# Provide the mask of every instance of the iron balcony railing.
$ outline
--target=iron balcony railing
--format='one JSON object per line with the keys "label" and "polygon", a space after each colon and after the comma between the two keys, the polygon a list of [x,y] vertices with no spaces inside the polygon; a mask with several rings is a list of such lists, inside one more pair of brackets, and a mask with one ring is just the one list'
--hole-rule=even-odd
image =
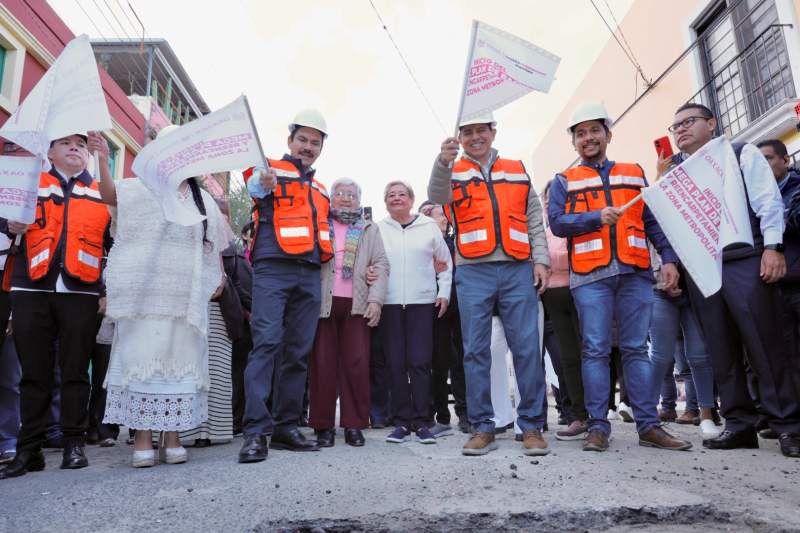
{"label": "iron balcony railing", "polygon": [[796,93],[789,62],[783,30],[787,27],[792,28],[791,24],[774,24],[769,26],[714,74],[688,101],[701,103],[712,109],[718,118],[717,133],[732,137],[787,98],[794,98]]}

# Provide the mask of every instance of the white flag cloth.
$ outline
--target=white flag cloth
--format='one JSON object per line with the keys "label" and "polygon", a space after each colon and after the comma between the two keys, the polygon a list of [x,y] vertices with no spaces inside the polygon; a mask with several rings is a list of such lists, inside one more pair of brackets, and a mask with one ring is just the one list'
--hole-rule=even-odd
{"label": "white flag cloth", "polygon": [[559,57],[533,44],[518,37],[479,21],[475,21],[473,30],[475,33],[468,59],[466,76],[464,82],[463,103],[458,123],[487,114],[535,90],[548,93],[554,79],[555,73],[560,61]]}
{"label": "white flag cloth", "polygon": [[178,187],[185,179],[212,173],[245,168],[259,164],[263,166],[263,160],[244,95],[226,106],[185,125],[178,129],[147,144],[133,161],[132,170],[161,202],[165,217],[168,221],[188,226],[200,222],[205,218],[196,211],[193,203],[187,204],[179,199]]}
{"label": "white flag cloth", "polygon": [[87,35],[81,35],[68,43],[55,62],[47,71],[0,130],[0,135],[42,158],[42,166],[46,172],[50,166],[46,156],[51,141],[77,133],[84,134],[89,131],[111,130],[112,125],[99,75],[96,61]]}
{"label": "white flag cloth", "polygon": [[652,186],[643,190],[644,199],[656,218],[682,263],[704,296],[708,297],[721,289],[722,251],[725,246],[735,243],[753,244],[745,191],[740,168],[732,146],[726,138],[720,137],[712,140],[681,164],[673,169]]}
{"label": "white flag cloth", "polygon": [[28,224],[34,223],[39,184],[41,166],[38,157],[22,157],[0,156],[0,217]]}

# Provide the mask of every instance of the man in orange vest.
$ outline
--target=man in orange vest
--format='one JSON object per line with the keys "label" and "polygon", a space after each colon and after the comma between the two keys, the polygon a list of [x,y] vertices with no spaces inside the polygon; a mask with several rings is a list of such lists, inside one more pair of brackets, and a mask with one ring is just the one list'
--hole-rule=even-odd
{"label": "man in orange vest", "polygon": [[299,112],[289,127],[288,147],[290,153],[279,160],[268,160],[269,168],[246,172],[247,186],[254,203],[253,219],[255,235],[250,246],[254,271],[251,325],[253,345],[245,372],[245,409],[243,420],[244,442],[237,459],[244,463],[264,461],[268,452],[267,435],[272,434],[269,447],[300,451],[319,451],[316,441],[306,440],[296,425],[301,412],[306,382],[308,357],[314,341],[321,302],[320,264],[331,259],[333,251],[329,230],[329,199],[325,188],[316,180],[313,165],[321,153],[327,133],[326,121],[316,109]]}
{"label": "man in orange vest", "polygon": [[[514,367],[521,399],[517,409],[517,424],[523,432],[523,454],[544,455],[550,451],[541,431],[546,421],[544,370],[539,346],[537,289],[544,292],[549,275],[549,258],[540,202],[521,161],[500,158],[492,145],[496,134],[494,117],[489,115],[460,123],[458,138],[445,139],[434,165],[428,187],[429,200],[445,206],[446,215],[454,228],[457,254],[455,275],[464,346],[464,365],[468,419],[476,431],[462,449],[464,455],[483,455],[498,447],[495,441],[490,377],[491,359],[491,330],[493,310],[498,309],[514,359]],[[458,161],[459,142],[465,153]]]}
{"label": "man in orange vest", "polygon": [[64,437],[62,469],[76,469],[88,466],[84,445],[88,421],[87,411],[90,391],[88,368],[96,333],[97,315],[101,306],[103,256],[107,250],[110,213],[101,201],[97,183],[86,169],[91,151],[97,153],[101,175],[110,176],[108,144],[99,133],[90,131],[89,135],[76,134],[52,141],[48,154],[52,167],[49,172],[41,174],[35,222],[31,224],[9,221],[4,231],[12,238],[22,235],[19,251],[15,257],[11,279],[12,320],[15,344],[22,367],[20,390],[21,425],[15,459],[0,472],[0,479],[21,476],[28,472],[45,469],[45,462],[41,450],[44,441],[52,395],[56,345],[61,378],[60,424]]}
{"label": "man in orange vest", "polygon": [[655,219],[641,199],[624,209],[647,184],[642,168],[638,164],[617,163],[607,160],[606,149],[611,139],[611,120],[602,104],[589,102],[579,106],[567,127],[573,144],[581,159],[581,164],[556,175],[550,190],[548,212],[551,229],[555,235],[568,238],[571,290],[579,317],[582,336],[582,369],[586,408],[589,416],[587,437],[583,446],[584,451],[605,451],[609,445],[610,426],[607,416],[610,389],[609,358],[612,342],[612,331],[615,325],[624,370],[623,375],[636,422],[640,445],[673,450],[687,450],[692,443],[672,437],[661,427],[652,390],[653,378],[647,345],[653,294],[653,276],[650,266],[648,238],[657,249],[663,261],[662,271],[664,290],[675,289],[678,280],[677,257]]}

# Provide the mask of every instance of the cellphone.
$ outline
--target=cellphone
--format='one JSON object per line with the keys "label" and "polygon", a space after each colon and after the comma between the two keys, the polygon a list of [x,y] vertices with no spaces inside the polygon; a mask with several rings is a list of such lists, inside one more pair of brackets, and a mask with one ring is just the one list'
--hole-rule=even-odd
{"label": "cellphone", "polygon": [[657,153],[660,157],[667,158],[672,157],[674,154],[672,146],[670,140],[668,136],[664,136],[659,138],[654,141],[654,145]]}
{"label": "cellphone", "polygon": [[372,220],[372,208],[373,207],[367,206],[363,208],[363,216],[365,220]]}

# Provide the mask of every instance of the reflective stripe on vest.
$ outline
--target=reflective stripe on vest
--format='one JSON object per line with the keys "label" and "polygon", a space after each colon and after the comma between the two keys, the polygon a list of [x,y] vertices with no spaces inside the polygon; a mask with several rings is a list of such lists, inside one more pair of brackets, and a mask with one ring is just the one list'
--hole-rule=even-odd
{"label": "reflective stripe on vest", "polygon": [[[292,162],[284,160],[268,160],[269,165],[277,177],[277,183],[272,195],[273,207],[273,223],[277,244],[281,251],[288,255],[304,255],[312,252],[318,246],[321,261],[325,262],[333,258],[333,247],[330,239],[329,216],[330,202],[327,191],[323,185],[312,178],[307,179],[303,178],[300,170]],[[253,219],[254,227],[254,237],[251,241],[251,250],[255,249],[260,221],[258,202],[254,199]],[[252,177],[252,170],[248,169],[244,174],[246,182]]]}
{"label": "reflective stripe on vest", "polygon": [[499,159],[494,162],[489,175],[485,180],[477,163],[461,158],[453,167],[451,182],[453,198],[444,213],[454,227],[458,237],[456,241],[459,253],[466,258],[476,258],[491,255],[499,246],[510,257],[520,260],[528,259],[531,253],[527,222],[527,202],[531,184],[522,162],[513,160]]}
{"label": "reflective stripe on vest", "polygon": [[[648,268],[650,264],[648,247],[642,217],[644,206],[640,199],[627,209],[614,226],[604,225],[594,231],[569,237],[570,269],[577,274],[586,274],[611,263],[615,257],[620,263],[641,268]],[[596,169],[583,165],[569,169],[562,174],[567,180],[567,199],[564,212],[571,214],[597,212],[608,206],[620,207],[637,196],[646,184],[643,171],[638,165],[619,163],[613,166],[609,174],[607,186],[603,184],[603,180]]]}
{"label": "reflective stripe on vest", "polygon": [[[75,180],[67,198],[59,177],[43,172],[40,176],[39,197],[37,204],[37,220],[29,226],[25,236],[25,248],[28,276],[33,281],[44,278],[57,261],[68,276],[87,284],[95,284],[101,277],[104,235],[110,221],[110,214],[101,200],[97,182],[93,181],[89,186]],[[60,244],[62,252],[56,257]]]}

